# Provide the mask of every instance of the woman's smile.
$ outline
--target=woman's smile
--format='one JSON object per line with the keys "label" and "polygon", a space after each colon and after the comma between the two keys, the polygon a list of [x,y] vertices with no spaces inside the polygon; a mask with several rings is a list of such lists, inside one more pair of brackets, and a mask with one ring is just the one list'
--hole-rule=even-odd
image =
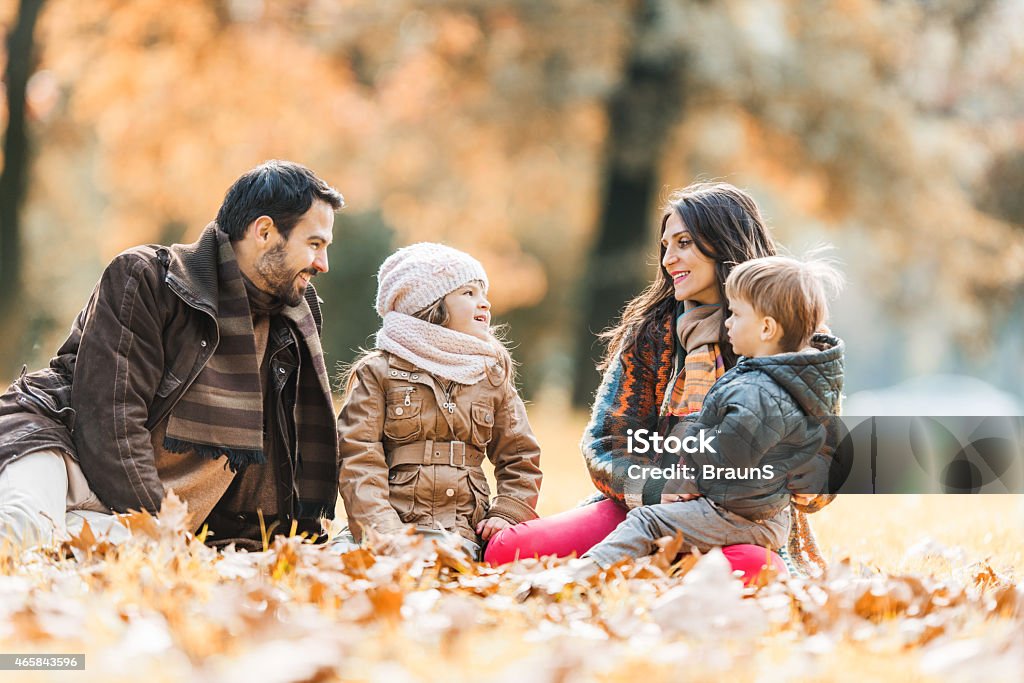
{"label": "woman's smile", "polygon": [[670,273],[674,284],[679,284],[684,280],[690,275],[690,271],[674,271]]}

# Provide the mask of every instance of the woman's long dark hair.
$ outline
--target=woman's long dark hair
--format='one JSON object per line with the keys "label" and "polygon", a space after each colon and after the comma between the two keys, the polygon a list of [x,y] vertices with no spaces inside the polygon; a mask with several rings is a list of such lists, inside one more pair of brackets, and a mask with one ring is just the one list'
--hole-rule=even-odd
{"label": "woman's long dark hair", "polygon": [[[721,303],[727,305],[723,284],[734,266],[749,259],[775,255],[776,246],[764,223],[759,208],[749,194],[728,183],[696,183],[671,193],[664,207],[658,235],[660,241],[667,220],[673,212],[679,216],[700,252],[715,262],[716,281]],[[607,350],[599,368],[603,370],[618,353],[661,342],[664,334],[664,319],[672,317],[676,304],[672,279],[661,265],[666,249],[661,245],[659,252],[659,276],[642,292],[628,303],[618,324],[601,333],[599,337],[607,342]],[[720,333],[720,345],[728,367],[735,364],[736,358],[729,342],[723,323]]]}

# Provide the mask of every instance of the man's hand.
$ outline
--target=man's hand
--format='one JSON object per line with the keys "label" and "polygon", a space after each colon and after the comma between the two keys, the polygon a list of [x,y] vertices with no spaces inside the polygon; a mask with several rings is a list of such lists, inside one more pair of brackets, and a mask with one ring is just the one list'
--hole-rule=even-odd
{"label": "man's hand", "polygon": [[686,502],[701,497],[701,494],[691,493],[671,493],[669,494],[662,494],[661,499],[662,504],[678,502]]}
{"label": "man's hand", "polygon": [[494,517],[483,519],[476,527],[476,533],[480,536],[482,540],[487,541],[495,534],[500,531],[511,526],[511,523],[502,518]]}

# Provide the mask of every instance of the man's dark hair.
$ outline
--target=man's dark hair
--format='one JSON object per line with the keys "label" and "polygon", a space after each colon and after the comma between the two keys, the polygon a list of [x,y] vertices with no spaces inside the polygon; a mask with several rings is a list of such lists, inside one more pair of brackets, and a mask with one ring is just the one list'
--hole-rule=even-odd
{"label": "man's dark hair", "polygon": [[344,207],[344,197],[303,165],[288,161],[270,160],[243,174],[228,190],[216,218],[217,225],[234,241],[243,239],[247,226],[261,216],[268,216],[273,220],[279,233],[286,239],[298,221],[310,208],[315,200],[324,201],[337,211]]}

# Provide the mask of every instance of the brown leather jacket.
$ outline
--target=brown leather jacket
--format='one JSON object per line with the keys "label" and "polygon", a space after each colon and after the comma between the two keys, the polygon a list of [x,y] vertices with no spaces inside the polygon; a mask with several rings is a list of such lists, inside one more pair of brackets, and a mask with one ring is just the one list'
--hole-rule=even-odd
{"label": "brown leather jacket", "polygon": [[[500,367],[490,367],[487,378],[470,387],[444,381],[389,353],[376,350],[359,361],[352,369],[338,423],[341,464],[339,485],[353,535],[360,540],[362,528],[370,527],[384,534],[396,531],[409,523],[428,530],[439,526],[476,542],[475,525],[486,517],[500,517],[514,524],[534,518],[541,480],[539,445],[529,425],[525,406]],[[498,495],[492,500],[481,462],[485,456],[494,464]],[[453,413],[440,407],[447,402],[454,402]]]}

